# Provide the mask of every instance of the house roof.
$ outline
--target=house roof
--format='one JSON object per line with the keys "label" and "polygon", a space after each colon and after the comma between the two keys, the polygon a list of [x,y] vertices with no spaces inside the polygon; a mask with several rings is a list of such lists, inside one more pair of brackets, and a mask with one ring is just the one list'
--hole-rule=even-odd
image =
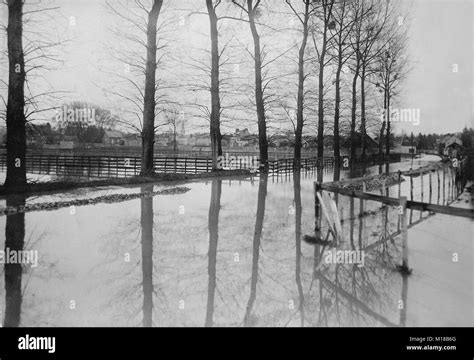
{"label": "house roof", "polygon": [[121,132],[117,131],[109,130],[105,130],[104,135],[110,138],[122,138],[123,134]]}
{"label": "house roof", "polygon": [[463,148],[463,145],[460,144],[456,142],[454,142],[450,143],[451,144],[444,146],[447,148],[455,148],[453,147]]}
{"label": "house roof", "polygon": [[77,143],[78,139],[77,136],[73,135],[63,135],[61,142],[62,141],[76,141]]}
{"label": "house roof", "polygon": [[[377,148],[379,144],[368,135],[366,134],[364,141],[365,141],[366,148]],[[354,138],[354,142],[356,146],[356,148],[358,148],[362,147],[362,135],[360,132],[356,132]],[[350,147],[353,140],[350,136],[343,142],[342,147],[344,148],[348,148]]]}
{"label": "house roof", "polygon": [[454,136],[452,136],[447,139],[445,139],[445,147],[447,147],[452,146],[456,144],[460,146],[462,146],[462,141],[458,138]]}

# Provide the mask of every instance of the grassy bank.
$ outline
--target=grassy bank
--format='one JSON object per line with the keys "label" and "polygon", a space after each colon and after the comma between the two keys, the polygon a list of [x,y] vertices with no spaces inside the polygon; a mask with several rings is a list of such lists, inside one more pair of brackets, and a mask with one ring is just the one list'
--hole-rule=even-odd
{"label": "grassy bank", "polygon": [[228,171],[223,170],[213,172],[198,174],[156,174],[152,176],[136,176],[128,178],[115,178],[96,180],[86,180],[80,181],[73,179],[65,179],[56,181],[32,183],[28,183],[25,189],[15,188],[8,189],[0,185],[0,196],[15,194],[35,195],[46,192],[51,193],[82,188],[89,188],[111,186],[122,186],[137,185],[151,183],[160,183],[183,182],[190,180],[201,179],[207,179],[233,177],[237,176],[246,177],[251,175],[250,170],[230,170]]}

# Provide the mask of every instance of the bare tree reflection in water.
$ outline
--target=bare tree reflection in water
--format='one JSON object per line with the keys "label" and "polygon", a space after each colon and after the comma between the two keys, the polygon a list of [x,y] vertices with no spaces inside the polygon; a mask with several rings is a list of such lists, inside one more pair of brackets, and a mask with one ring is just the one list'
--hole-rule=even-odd
{"label": "bare tree reflection in water", "polygon": [[251,285],[250,296],[247,305],[243,324],[246,327],[254,325],[254,320],[252,317],[252,310],[256,298],[256,294],[258,278],[258,268],[260,251],[260,247],[265,211],[265,206],[267,191],[268,174],[264,172],[261,172],[259,182],[258,199],[255,228],[253,242],[252,274],[251,279]]}
{"label": "bare tree reflection in water", "polygon": [[[141,226],[142,262],[143,288],[143,327],[151,327],[153,324],[153,246],[153,196],[141,197],[141,218],[140,222]],[[153,192],[153,184],[151,184],[141,186],[141,192]]]}
{"label": "bare tree reflection in water", "polygon": [[293,175],[294,187],[295,215],[295,241],[296,257],[295,276],[295,280],[297,285],[299,297],[299,307],[301,323],[301,327],[304,327],[305,318],[304,311],[304,293],[301,278],[301,260],[302,254],[301,249],[301,245],[302,237],[301,239],[302,229],[302,214],[301,191],[301,174],[299,170],[296,170]]}
{"label": "bare tree reflection in water", "polygon": [[221,205],[222,180],[212,180],[211,196],[208,219],[209,239],[208,264],[208,275],[209,277],[208,284],[207,307],[205,325],[207,327],[212,327],[214,323],[213,320],[215,298],[216,286],[216,268],[217,258],[218,236],[218,228],[219,216]]}
{"label": "bare tree reflection in water", "polygon": [[333,181],[335,182],[340,180],[340,166],[334,166]]}
{"label": "bare tree reflection in water", "polygon": [[406,327],[407,309],[407,303],[408,283],[408,275],[403,273],[402,278],[403,276],[402,283],[402,288],[401,301],[402,307],[400,311],[400,326],[402,327]]}
{"label": "bare tree reflection in water", "polygon": [[[350,240],[349,249],[359,251],[364,251],[364,263],[361,267],[353,263],[325,263],[325,252],[328,244],[316,244],[314,250],[313,277],[310,288],[310,293],[314,283],[316,287],[314,296],[306,295],[306,299],[316,300],[313,306],[314,311],[305,309],[308,314],[314,314],[314,324],[311,316],[307,316],[307,322],[315,326],[359,326],[379,324],[390,327],[406,325],[408,280],[405,275],[401,289],[401,297],[394,297],[391,288],[384,285],[399,277],[395,271],[397,260],[400,251],[394,242],[390,230],[391,226],[396,230],[397,222],[397,209],[388,206],[376,208],[378,213],[371,211],[370,202],[365,201],[360,203],[358,214],[355,214],[354,197],[340,199],[335,200],[340,204],[347,200],[349,204],[349,226],[343,227],[343,232]],[[322,226],[320,222],[324,219],[316,203],[315,213],[316,217],[316,236],[323,239],[328,229],[325,222]],[[384,186],[380,191],[384,196],[389,196],[389,188]],[[343,250],[344,242],[340,243],[336,250]],[[354,231],[358,231],[358,240],[355,239]],[[389,210],[394,211],[394,216],[389,215]],[[360,217],[356,225],[356,216]]]}
{"label": "bare tree reflection in water", "polygon": [[[5,280],[6,302],[5,315],[3,325],[5,327],[16,327],[20,326],[22,298],[22,275],[23,271],[21,263],[13,264],[5,263],[4,267],[5,271]],[[19,251],[23,250],[25,235],[25,212],[19,212],[8,216],[7,214],[5,232],[5,250],[9,249]],[[27,198],[23,195],[8,195],[6,203],[7,207],[11,207],[24,206]]]}

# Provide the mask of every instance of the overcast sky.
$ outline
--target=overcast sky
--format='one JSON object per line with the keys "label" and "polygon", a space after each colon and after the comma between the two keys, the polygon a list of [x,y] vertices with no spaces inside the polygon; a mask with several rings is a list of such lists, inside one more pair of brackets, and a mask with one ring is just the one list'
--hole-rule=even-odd
{"label": "overcast sky", "polygon": [[[410,43],[410,53],[413,57],[413,69],[406,83],[406,95],[403,100],[403,107],[410,108],[420,108],[421,112],[420,127],[404,126],[405,131],[438,132],[452,132],[461,130],[465,125],[474,127],[472,113],[474,96],[473,89],[473,59],[472,55],[473,43],[473,0],[412,0]],[[453,72],[453,64],[458,64],[458,73]]]}
{"label": "overcast sky", "polygon": [[[420,109],[421,118],[418,127],[411,124],[397,124],[395,129],[409,132],[421,133],[436,132],[443,133],[460,131],[465,125],[473,127],[473,98],[474,100],[472,61],[473,35],[473,0],[403,0],[410,9],[410,38],[409,51],[412,61],[412,68],[399,100],[395,102],[394,107],[413,109]],[[59,0],[64,19],[58,19],[59,26],[57,31],[66,31],[76,39],[67,46],[63,57],[65,65],[46,77],[54,88],[75,91],[74,100],[83,100],[106,105],[105,93],[100,86],[107,77],[101,71],[105,61],[104,44],[116,41],[107,29],[113,23],[113,17],[106,11],[103,0]],[[202,38],[195,35],[201,23],[205,34],[208,30],[207,19],[195,20],[193,27],[184,26],[178,36],[195,42]],[[74,16],[75,26],[68,26],[69,16]],[[2,19],[6,20],[4,5]],[[458,72],[452,71],[456,63]]]}

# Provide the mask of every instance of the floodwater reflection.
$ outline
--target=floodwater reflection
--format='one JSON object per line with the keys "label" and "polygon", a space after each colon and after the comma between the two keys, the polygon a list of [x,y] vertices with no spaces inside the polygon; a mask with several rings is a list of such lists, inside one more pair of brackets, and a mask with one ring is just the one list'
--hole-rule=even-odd
{"label": "floodwater reflection", "polygon": [[[179,326],[288,326],[297,327],[446,325],[439,312],[423,308],[425,317],[419,318],[420,304],[436,300],[436,296],[424,297],[425,292],[440,285],[433,281],[439,274],[426,275],[417,267],[421,260],[410,260],[416,277],[404,276],[395,270],[402,261],[402,248],[399,234],[399,217],[396,208],[340,195],[334,197],[341,220],[341,241],[312,244],[302,240],[318,231],[322,240],[329,232],[328,222],[322,217],[315,218],[313,183],[319,178],[329,182],[348,174],[342,173],[297,173],[274,179],[264,175],[251,179],[219,180],[186,184],[191,190],[185,194],[147,197],[120,203],[78,207],[74,216],[67,209],[44,212],[17,213],[0,218],[0,226],[5,227],[5,249],[25,249],[25,239],[37,239],[40,232],[48,235],[34,244],[43,254],[37,268],[25,271],[20,264],[4,264],[4,305],[3,326]],[[365,252],[364,264],[326,261],[327,251],[348,250]],[[19,197],[6,200],[10,206],[23,206],[26,199]],[[148,184],[133,190],[144,193],[156,190],[156,185]],[[464,310],[450,309],[450,315],[462,322]],[[383,189],[379,193],[393,196],[397,189]],[[78,304],[74,311],[67,306],[72,298]],[[463,292],[461,308],[471,299]],[[131,261],[124,261],[124,254],[129,254]],[[438,265],[440,273],[447,268]],[[410,247],[420,242],[409,242]]]}
{"label": "floodwater reflection", "polygon": [[[140,199],[141,205],[141,218],[140,216],[141,232],[142,271],[143,277],[143,327],[151,327],[153,323],[153,243],[153,197],[144,197]],[[141,192],[149,192],[153,191],[153,185],[145,185],[141,187]]]}
{"label": "floodwater reflection", "polygon": [[[6,261],[4,267],[5,289],[5,314],[3,322],[3,327],[18,327],[20,324],[21,316],[22,294],[22,282],[23,268],[21,263],[10,263]],[[25,213],[17,213],[15,214],[7,215],[5,229],[5,253],[8,251],[22,251],[24,247],[25,233]],[[12,195],[7,197],[7,206],[12,206],[16,207],[25,205],[25,195]]]}

